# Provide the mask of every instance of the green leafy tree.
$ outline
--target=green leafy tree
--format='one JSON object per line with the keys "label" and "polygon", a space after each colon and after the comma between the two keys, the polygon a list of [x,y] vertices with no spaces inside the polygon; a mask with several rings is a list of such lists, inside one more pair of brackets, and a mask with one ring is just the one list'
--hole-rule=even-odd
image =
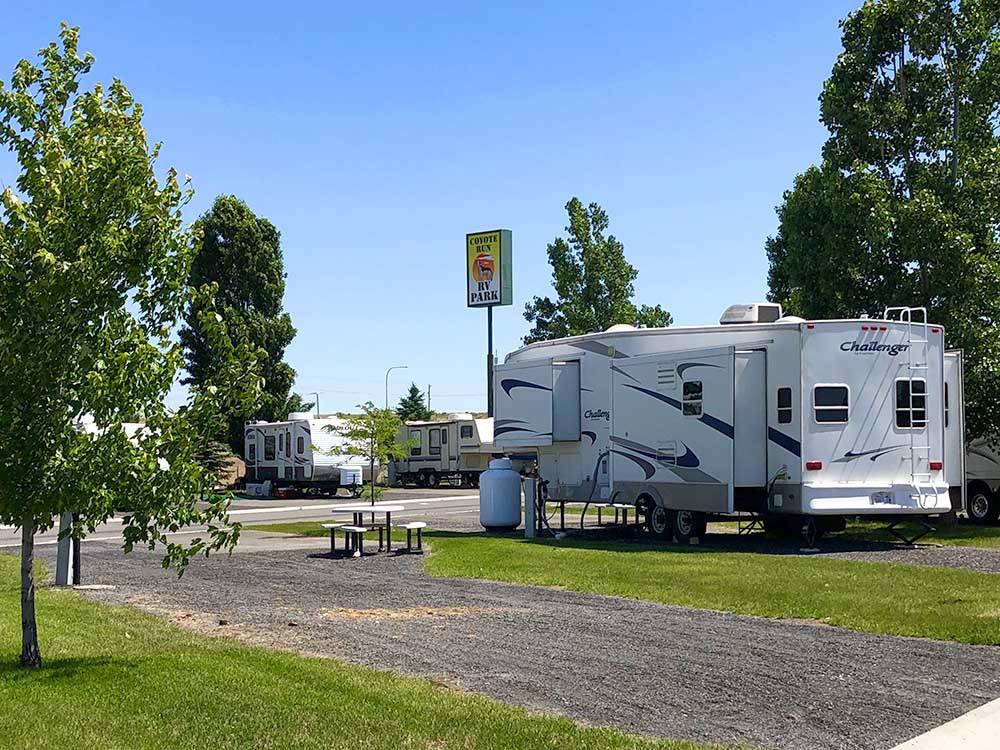
{"label": "green leafy tree", "polygon": [[626,323],[644,327],[663,327],[672,324],[671,315],[659,305],[637,307],[633,304],[634,284],[638,272],[625,258],[623,244],[612,235],[607,234],[609,220],[605,211],[596,203],[586,206],[575,196],[565,206],[569,216],[568,239],[558,238],[547,246],[547,254],[553,273],[553,284],[557,297],[555,301],[547,297],[536,297],[525,306],[524,318],[534,326],[523,341],[529,343],[604,330],[615,324]]}
{"label": "green leafy tree", "polygon": [[1000,378],[1000,123],[1000,8],[994,0],[886,0],[866,3],[842,23],[843,49],[821,94],[821,119],[831,132],[822,152],[822,163],[799,175],[778,210],[779,230],[768,242],[770,299],[783,303],[790,313],[815,318],[880,314],[887,305],[926,306],[931,320],[945,325],[949,346],[965,350],[968,436],[1000,435],[1000,411],[995,408]]}
{"label": "green leafy tree", "polygon": [[[195,229],[201,238],[191,270],[190,285],[197,287],[210,283],[217,285],[215,308],[221,315],[234,344],[251,348],[256,354],[246,364],[261,374],[264,384],[260,400],[248,408],[227,412],[225,432],[212,437],[225,439],[235,453],[243,454],[244,422],[251,417],[267,421],[284,420],[290,412],[307,410],[311,405],[290,391],[296,373],[283,359],[285,350],[296,334],[289,315],[282,311],[285,279],[279,232],[271,222],[254,214],[244,202],[234,196],[219,196],[209,211],[196,220]],[[212,345],[200,323],[200,309],[193,303],[187,310],[185,325],[179,334],[186,353],[187,384],[199,385],[210,380],[225,361],[224,353]]]}
{"label": "green leafy tree", "polygon": [[[33,579],[34,537],[63,513],[78,513],[71,535],[80,538],[111,518],[117,506],[130,509],[122,519],[124,549],[165,547],[164,565],[183,569],[193,554],[233,547],[239,528],[227,528],[228,497],[210,496],[207,505],[196,504],[210,480],[197,458],[198,441],[222,407],[253,395],[258,380],[237,365],[242,353],[231,347],[211,303],[211,288],[195,291],[186,284],[194,251],[191,233],[183,229],[181,208],[191,196],[171,168],[158,181],[155,170],[159,146],[148,144],[141,109],[120,80],[80,92],[80,79],[92,69],[93,57],[78,54],[78,29],[61,26],[60,41],[41,49],[39,65],[23,59],[16,65],[9,86],[0,81],[0,143],[13,152],[20,167],[15,188],[7,187],[0,196],[0,473],[0,522],[21,529],[22,666],[40,667]],[[183,362],[182,350],[170,335],[190,299],[197,299],[206,336],[226,354],[214,377],[193,389],[188,403],[174,413],[163,402]],[[166,536],[184,525],[208,525],[206,534],[183,544]],[[141,414],[146,427],[130,438],[121,424]]]}
{"label": "green leafy tree", "polygon": [[424,395],[415,383],[412,382],[407,394],[401,398],[396,411],[402,421],[425,421],[431,419],[432,415],[431,411],[427,408]]}
{"label": "green leafy tree", "polygon": [[358,406],[362,413],[342,415],[345,422],[343,426],[328,425],[324,429],[342,435],[347,441],[346,449],[349,454],[365,458],[369,463],[371,480],[369,484],[371,503],[375,502],[377,496],[375,484],[376,464],[385,465],[391,459],[397,459],[405,456],[410,446],[409,442],[399,443],[398,437],[403,421],[394,410],[379,408],[369,401]]}

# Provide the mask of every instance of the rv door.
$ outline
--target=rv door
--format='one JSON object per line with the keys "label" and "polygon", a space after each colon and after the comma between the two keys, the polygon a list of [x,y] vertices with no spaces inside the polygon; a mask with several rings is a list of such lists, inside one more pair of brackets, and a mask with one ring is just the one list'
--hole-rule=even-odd
{"label": "rv door", "polygon": [[552,361],[546,360],[526,363],[515,363],[496,366],[494,370],[494,402],[495,406],[494,445],[501,448],[548,446],[552,444],[553,376]]}

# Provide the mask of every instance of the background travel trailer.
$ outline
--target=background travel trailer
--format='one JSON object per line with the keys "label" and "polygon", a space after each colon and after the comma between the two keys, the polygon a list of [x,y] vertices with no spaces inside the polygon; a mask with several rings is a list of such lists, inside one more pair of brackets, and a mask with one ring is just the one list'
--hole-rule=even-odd
{"label": "background travel trailer", "polygon": [[333,415],[317,416],[307,412],[290,413],[284,422],[248,422],[245,427],[245,457],[248,482],[259,482],[267,480],[287,486],[333,490],[341,485],[341,468],[362,469],[364,481],[370,480],[370,471],[365,458],[348,454],[344,437],[326,427],[341,428],[345,421]]}
{"label": "background travel trailer", "polygon": [[[413,441],[406,457],[393,462],[393,482],[397,484],[415,484],[433,487],[444,481],[457,481],[464,486],[477,486],[480,473],[487,469],[491,458],[503,455],[493,444],[494,422],[493,418],[475,418],[470,414],[453,414],[446,420],[408,422],[400,429],[399,442]],[[521,451],[519,455],[513,456],[514,468],[524,474],[534,463],[534,453]]]}
{"label": "background travel trailer", "polygon": [[708,514],[748,511],[772,517],[815,535],[835,518],[849,515],[926,516],[946,513],[952,508],[944,468],[944,330],[923,322],[919,310],[899,309],[891,313],[897,320],[808,321],[782,317],[779,305],[761,304],[731,306],[717,326],[641,329],[618,325],[602,333],[532,344],[509,355],[495,373],[495,446],[508,450],[536,447],[540,475],[550,498],[612,500],[639,505],[654,532],[684,538],[697,534]]}

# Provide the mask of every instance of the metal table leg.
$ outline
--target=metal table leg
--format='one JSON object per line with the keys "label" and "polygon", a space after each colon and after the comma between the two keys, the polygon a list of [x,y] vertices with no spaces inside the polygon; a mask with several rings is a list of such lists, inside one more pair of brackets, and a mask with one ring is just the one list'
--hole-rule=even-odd
{"label": "metal table leg", "polygon": [[390,554],[392,550],[391,541],[391,513],[387,511],[385,514],[385,521],[386,543],[386,552]]}

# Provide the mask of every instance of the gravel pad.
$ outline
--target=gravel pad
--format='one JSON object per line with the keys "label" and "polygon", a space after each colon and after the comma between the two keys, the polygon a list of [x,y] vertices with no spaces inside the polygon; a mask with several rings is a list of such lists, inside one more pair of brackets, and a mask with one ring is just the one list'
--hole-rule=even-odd
{"label": "gravel pad", "polygon": [[161,569],[159,556],[137,551],[125,557],[111,545],[88,545],[83,552],[86,583],[115,584],[115,589],[85,592],[93,600],[134,605],[200,630],[423,677],[527,707],[641,734],[778,748],[890,748],[1000,695],[1000,649],[909,638],[871,635],[820,625],[772,620],[595,595],[477,580],[432,578],[423,572],[420,557],[371,556],[357,561],[322,557],[324,540],[317,540],[316,550],[281,550],[195,560],[182,579]]}

